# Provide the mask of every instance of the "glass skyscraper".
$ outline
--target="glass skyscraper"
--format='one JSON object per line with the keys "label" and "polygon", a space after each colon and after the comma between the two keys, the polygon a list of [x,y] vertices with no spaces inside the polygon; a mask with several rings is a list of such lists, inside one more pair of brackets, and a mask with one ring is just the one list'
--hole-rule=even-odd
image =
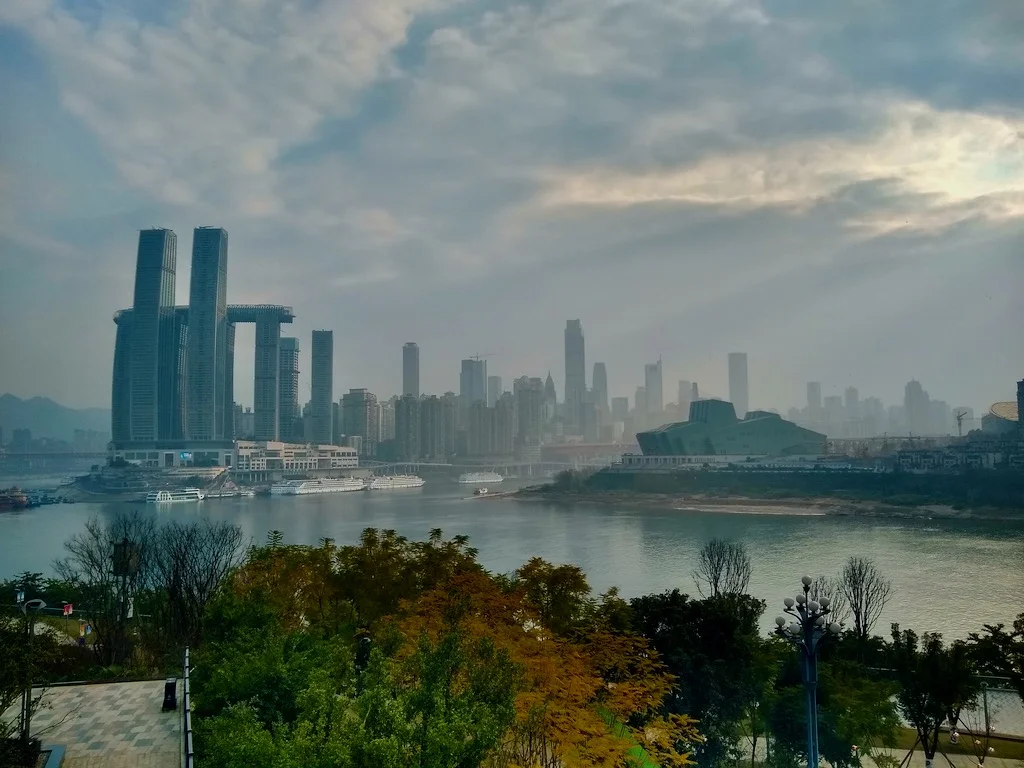
{"label": "glass skyscraper", "polygon": [[412,395],[418,398],[421,394],[420,385],[420,361],[418,344],[414,342],[407,342],[403,347],[402,353],[403,387],[403,395]]}
{"label": "glass skyscraper", "polygon": [[332,421],[333,385],[333,330],[314,330],[312,334],[311,353],[311,398],[310,402],[311,434],[306,436],[307,441],[318,444],[330,444],[333,436]]}
{"label": "glass skyscraper", "polygon": [[565,369],[565,402],[566,414],[570,425],[578,433],[581,425],[582,405],[586,398],[586,380],[585,347],[584,336],[580,319],[567,320],[564,335]]}
{"label": "glass skyscraper", "polygon": [[176,257],[176,234],[168,229],[141,230],[139,236],[132,313],[130,350],[128,354],[130,383],[129,408],[130,439],[134,441],[153,441],[166,436],[161,434],[161,410],[169,410],[173,381],[161,363],[167,360],[173,340]]}
{"label": "glass skyscraper", "polygon": [[226,288],[228,245],[228,233],[223,228],[203,227],[194,229],[190,283],[187,370],[187,437],[191,440],[223,440],[226,436],[225,424],[232,418],[230,397],[226,393],[229,376],[229,341],[233,347],[226,318]]}

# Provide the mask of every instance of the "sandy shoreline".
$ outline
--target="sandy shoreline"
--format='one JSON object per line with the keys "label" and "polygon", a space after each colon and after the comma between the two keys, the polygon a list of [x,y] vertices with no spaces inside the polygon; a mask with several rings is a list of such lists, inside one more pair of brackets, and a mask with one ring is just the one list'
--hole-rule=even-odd
{"label": "sandy shoreline", "polygon": [[500,496],[517,500],[563,504],[588,503],[625,506],[677,511],[683,513],[707,513],[803,516],[843,516],[921,519],[1024,520],[1024,510],[988,508],[970,508],[958,509],[945,505],[908,506],[887,504],[880,501],[856,501],[827,497],[772,499],[762,499],[740,496],[720,496],[626,492],[619,491],[574,493],[568,492],[543,492],[528,488]]}

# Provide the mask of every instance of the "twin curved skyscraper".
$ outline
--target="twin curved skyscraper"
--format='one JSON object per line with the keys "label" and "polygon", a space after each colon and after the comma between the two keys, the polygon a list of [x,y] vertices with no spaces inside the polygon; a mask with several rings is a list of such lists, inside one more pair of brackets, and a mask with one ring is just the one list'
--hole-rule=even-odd
{"label": "twin curved skyscraper", "polygon": [[[275,305],[227,305],[228,232],[220,227],[201,227],[194,230],[188,306],[175,306],[176,234],[167,228],[140,231],[132,309],[118,311],[113,318],[117,326],[112,384],[112,438],[115,445],[165,443],[169,441],[218,442],[233,440],[234,342],[236,322],[251,322],[256,324],[256,349],[254,379],[254,414],[258,439],[275,440],[280,438],[282,405],[282,356],[280,326],[295,319],[291,307]],[[289,399],[298,397],[285,383]]]}

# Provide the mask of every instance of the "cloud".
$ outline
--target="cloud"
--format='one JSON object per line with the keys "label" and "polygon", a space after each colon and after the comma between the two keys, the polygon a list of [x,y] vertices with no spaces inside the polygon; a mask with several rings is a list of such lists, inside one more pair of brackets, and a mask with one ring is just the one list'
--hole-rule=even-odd
{"label": "cloud", "polygon": [[[424,349],[424,385],[438,392],[453,386],[459,358],[475,348],[501,348],[494,365],[508,376],[559,370],[563,318],[582,316],[594,356],[607,360],[613,387],[631,393],[641,363],[665,353],[667,375],[710,371],[718,347],[784,350],[782,339],[816,352],[773,381],[772,401],[783,405],[821,370],[841,370],[843,351],[820,341],[864,323],[857,296],[900,294],[903,304],[886,322],[913,322],[914,312],[937,312],[933,297],[956,298],[961,285],[1007,284],[1021,272],[1005,256],[1024,219],[1024,95],[1016,85],[1023,59],[1020,6],[1009,0],[887,3],[877,0],[850,7],[776,0],[478,0],[301,0],[295,3],[182,1],[140,6],[113,0],[9,0],[0,4],[0,24],[33,53],[10,65],[0,53],[0,78],[31,81],[18,99],[53,98],[60,133],[14,109],[0,117],[0,130],[22,136],[18,154],[2,150],[5,260],[33,286],[80,263],[79,287],[100,302],[103,321],[130,298],[134,229],[164,223],[179,232],[179,296],[187,281],[187,230],[214,223],[231,230],[230,300],[281,301],[297,308],[296,335],[315,327],[346,328],[339,386],[369,386],[383,396],[395,389],[396,349],[414,333]],[[3,338],[3,358],[29,360],[16,374],[29,395],[34,381],[59,381],[60,349],[78,345],[95,359],[91,402],[107,398],[111,328],[84,339],[54,325],[40,306],[22,343]],[[959,307],[964,327],[998,341],[1021,315],[1009,302]],[[888,336],[865,367],[892,368],[888,392],[900,392],[906,349]],[[102,164],[66,153],[37,179],[34,162],[66,143],[64,132],[94,143]],[[968,396],[984,399],[1014,374],[1004,358],[981,384],[947,375]],[[832,316],[800,331],[789,316],[800,303]],[[947,360],[945,340],[917,340],[912,357]],[[913,282],[925,263],[930,270],[927,296]],[[58,346],[53,353],[37,354],[33,333]],[[240,343],[236,370],[245,370],[251,353]],[[958,258],[982,271],[965,278]],[[251,397],[239,375],[240,401]]]}

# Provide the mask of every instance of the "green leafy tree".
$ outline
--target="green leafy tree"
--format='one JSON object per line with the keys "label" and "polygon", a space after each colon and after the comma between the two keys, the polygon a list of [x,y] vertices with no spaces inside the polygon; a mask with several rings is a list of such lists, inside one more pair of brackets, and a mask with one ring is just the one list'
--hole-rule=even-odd
{"label": "green leafy tree", "polygon": [[980,688],[976,662],[968,645],[960,640],[945,646],[940,634],[926,633],[920,638],[912,629],[900,631],[898,624],[892,624],[891,665],[895,672],[898,684],[897,701],[901,712],[908,723],[915,729],[917,737],[915,746],[920,745],[925,753],[927,768],[931,767],[938,745],[940,727],[948,720],[955,724],[960,711],[971,707],[976,703]]}
{"label": "green leafy tree", "polygon": [[699,722],[703,741],[695,751],[701,765],[719,765],[737,760],[740,725],[771,671],[761,658],[762,639],[758,635],[758,621],[765,607],[763,602],[747,595],[728,594],[696,601],[677,590],[645,596],[631,600],[634,630],[645,637],[677,680],[677,685],[664,703],[668,714],[688,714]]}

